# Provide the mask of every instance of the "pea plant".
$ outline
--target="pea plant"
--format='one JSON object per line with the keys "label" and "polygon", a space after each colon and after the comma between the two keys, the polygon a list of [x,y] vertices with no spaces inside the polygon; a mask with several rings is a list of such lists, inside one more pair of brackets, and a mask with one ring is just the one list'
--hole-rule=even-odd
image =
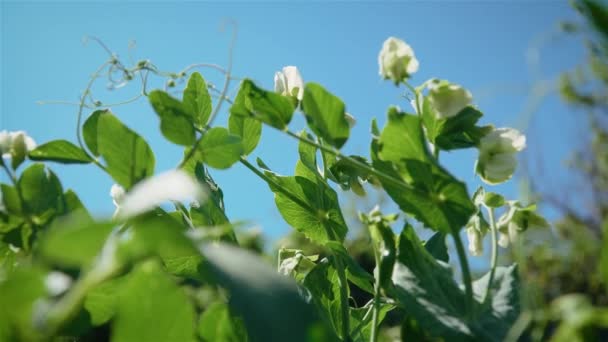
{"label": "pea plant", "polygon": [[[0,133],[1,165],[10,182],[1,185],[0,238],[0,341],[78,341],[93,340],[130,341],[372,341],[390,338],[381,332],[385,319],[400,327],[400,339],[476,341],[517,340],[518,332],[513,326],[519,315],[519,288],[516,265],[497,266],[498,249],[517,242],[528,228],[548,226],[533,204],[523,204],[481,187],[472,194],[440,161],[441,152],[475,148],[480,153],[473,169],[489,187],[510,180],[517,168],[517,153],[525,149],[525,136],[514,129],[477,124],[484,113],[474,105],[471,93],[456,83],[434,78],[413,87],[409,82],[420,66],[411,46],[393,36],[385,41],[378,56],[380,76],[405,90],[413,100],[403,108],[389,107],[383,128],[372,120],[369,156],[346,155],[341,151],[356,119],[346,112],[343,101],[316,82],[304,82],[297,67],[287,66],[274,75],[275,90],[265,90],[249,79],[241,79],[236,97],[227,96],[233,77],[231,63],[225,68],[214,64],[194,64],[177,73],[164,72],[147,60],[127,66],[114,54],[96,71],[78,103],[76,143],[59,139],[39,145],[23,131]],[[325,251],[321,256],[304,249],[280,248],[275,269],[266,258],[240,247],[233,225],[225,212],[222,192],[211,176],[212,169],[224,169],[243,166],[266,183],[285,222]],[[148,100],[165,139],[184,148],[183,159],[174,170],[155,171],[155,154],[143,137],[119,120],[120,104],[105,104],[91,97],[92,84],[106,74],[114,86],[142,80],[142,93],[130,101]],[[354,259],[344,243],[349,229],[339,203],[338,188],[362,196],[369,186],[387,194],[403,213],[385,214],[377,208],[358,217],[370,233],[369,248],[376,262],[372,273]],[[65,188],[47,163],[89,164],[104,171],[115,183],[110,192],[117,210],[111,218],[93,218],[73,191]],[[259,158],[251,159],[264,129],[275,130],[299,142],[294,175],[280,175]],[[486,274],[474,280],[460,232],[465,229],[470,255],[481,256],[486,235],[490,235],[491,265]],[[220,88],[210,84],[196,69],[221,71],[225,82]],[[294,115],[304,115],[308,128],[296,133],[288,127]],[[147,77],[158,77],[166,81],[164,89],[147,90]],[[369,294],[369,302],[357,305],[350,295],[355,288]],[[432,230],[433,235],[423,242],[414,226]],[[218,115],[229,115],[227,128],[214,124]],[[455,277],[449,258],[456,256],[461,276]],[[445,241],[452,238],[455,251],[449,251]]]}

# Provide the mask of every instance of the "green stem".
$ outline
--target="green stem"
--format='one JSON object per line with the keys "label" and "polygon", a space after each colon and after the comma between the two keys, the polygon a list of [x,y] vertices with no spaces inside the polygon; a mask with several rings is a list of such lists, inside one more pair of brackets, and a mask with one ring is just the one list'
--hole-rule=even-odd
{"label": "green stem", "polygon": [[487,208],[489,216],[492,246],[491,255],[491,265],[489,277],[486,291],[484,297],[484,302],[491,296],[489,296],[491,289],[492,283],[494,279],[496,267],[497,267],[498,246],[497,239],[497,229],[496,225],[494,212],[494,208]]}
{"label": "green stem", "polygon": [[347,279],[345,271],[345,266],[339,256],[335,254],[334,258],[334,265],[336,268],[340,284],[341,316],[342,314],[342,325],[341,327],[343,339],[345,341],[350,341],[350,317],[349,313],[348,290],[348,286]]}
{"label": "green stem", "polygon": [[452,235],[454,239],[455,244],[457,251],[457,253],[461,267],[463,281],[465,286],[466,301],[465,303],[467,315],[467,319],[471,320],[473,317],[473,300],[472,279],[465,250],[465,249],[459,234],[455,231]]}
{"label": "green stem", "polygon": [[380,289],[380,275],[381,273],[380,264],[381,266],[379,254],[375,245],[373,246],[377,273],[375,274],[374,295],[373,304],[372,323],[372,327],[370,339],[370,342],[376,342],[378,338],[378,334],[379,328],[378,324],[379,319]]}

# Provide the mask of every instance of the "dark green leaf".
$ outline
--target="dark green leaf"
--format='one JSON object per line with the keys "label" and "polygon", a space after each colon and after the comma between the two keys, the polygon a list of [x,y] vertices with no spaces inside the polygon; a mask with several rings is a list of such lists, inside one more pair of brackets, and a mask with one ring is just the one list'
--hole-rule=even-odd
{"label": "dark green leaf", "polygon": [[480,111],[470,105],[466,107],[456,115],[452,117],[442,119],[438,119],[429,103],[428,98],[424,99],[422,120],[427,130],[427,135],[430,141],[443,150],[449,150],[467,148],[477,146],[481,138],[491,130],[491,126],[486,126],[480,127],[475,125],[483,115]]}
{"label": "dark green leaf", "polygon": [[196,139],[195,129],[193,125],[193,116],[194,112],[191,113],[188,108],[178,100],[172,97],[168,94],[159,90],[154,90],[148,96],[149,100],[155,111],[159,115],[161,122],[161,132],[167,139],[176,144],[188,146],[193,144]]}
{"label": "dark green leaf", "polygon": [[449,262],[449,256],[445,239],[446,239],[446,235],[440,232],[436,232],[424,245],[425,249],[436,259],[445,262]]}
{"label": "dark green leaf", "polygon": [[[357,308],[351,308],[350,313],[350,319],[351,337],[354,342],[366,342],[370,341],[372,326],[372,315],[369,310],[370,310],[370,304],[363,307]],[[379,325],[383,320],[388,312],[393,309],[392,305],[381,303],[379,308],[378,323]]]}
{"label": "dark green leaf", "polygon": [[385,190],[403,211],[413,216],[431,229],[448,233],[457,231],[468,222],[469,218],[475,211],[475,207],[471,201],[464,183],[456,179],[434,161],[426,148],[420,120],[417,116],[400,113],[394,108],[390,108],[388,117],[388,121],[379,138],[372,140],[372,159],[374,167],[396,181],[391,181],[384,178],[380,179]]}
{"label": "dark green leaf", "polygon": [[[107,171],[116,182],[127,189],[130,189],[134,184],[147,177],[151,176],[154,172],[155,160],[153,152],[145,140],[136,133],[127,127],[109,111],[98,111],[90,118],[92,127],[96,129],[96,139],[90,138],[92,142],[95,141],[94,145],[107,164]],[[84,130],[89,134],[94,134],[93,128]],[[88,147],[93,150],[92,145]]]}
{"label": "dark green leaf", "polygon": [[293,280],[277,274],[275,270],[254,254],[232,246],[221,244],[202,245],[200,249],[207,261],[212,274],[219,285],[227,289],[230,293],[230,306],[242,316],[249,335],[255,341],[311,341],[318,340],[331,341],[335,339],[326,329],[324,324],[316,315],[313,307],[305,302],[300,295],[296,284]]}
{"label": "dark green leaf", "polygon": [[218,341],[227,342],[239,342],[247,340],[247,336],[241,321],[233,317],[230,312],[229,308],[225,302],[213,302],[201,315],[198,325],[198,335],[206,342]]}
{"label": "dark green leaf", "polygon": [[29,153],[29,158],[33,160],[48,161],[54,161],[67,164],[79,163],[84,164],[94,161],[79,147],[66,140],[55,140],[39,146]]}
{"label": "dark green leaf", "polygon": [[186,342],[195,341],[195,313],[191,303],[181,288],[177,286],[171,278],[154,262],[147,262],[136,267],[127,282],[121,294],[116,313],[112,326],[112,341],[116,342],[147,341],[182,341]]}
{"label": "dark green leaf", "polygon": [[348,139],[350,132],[350,128],[348,122],[345,117],[345,105],[339,98],[330,93],[317,83],[307,83],[305,87],[302,103],[302,108],[305,114],[309,126],[313,132],[335,147],[341,148]]}
{"label": "dark green leaf", "polygon": [[8,212],[15,215],[22,215],[22,208],[21,201],[19,197],[18,193],[14,187],[6,184],[0,184],[0,188],[2,192],[2,200],[4,205]]}
{"label": "dark green leaf", "polygon": [[102,283],[96,286],[87,293],[84,303],[84,307],[90,315],[91,323],[92,325],[97,326],[104,324],[114,317],[120,298],[120,294],[127,282],[128,278],[124,277],[118,277]]}
{"label": "dark green leaf", "polygon": [[200,129],[206,126],[212,110],[212,106],[211,97],[208,91],[206,82],[199,72],[194,72],[190,77],[187,86],[184,91],[183,100],[183,104],[185,108],[190,114],[193,119],[194,124]]}
{"label": "dark green leaf", "polygon": [[262,130],[262,123],[256,119],[238,115],[231,114],[229,118],[229,129],[230,133],[241,137],[243,145],[243,155],[248,155],[255,149],[259,142]]}
{"label": "dark green leaf", "polygon": [[350,255],[346,249],[341,243],[334,241],[330,241],[325,244],[334,254],[334,256],[341,259],[343,263],[347,268],[347,279],[361,289],[371,294],[374,293],[373,289],[374,277],[359,265]]}
{"label": "dark green leaf", "polygon": [[240,137],[229,133],[227,129],[220,127],[214,127],[207,131],[203,137],[197,152],[205,163],[211,167],[219,169],[224,169],[228,168],[238,161],[243,153],[243,145]]}
{"label": "dark green leaf", "polygon": [[285,129],[291,120],[295,108],[293,102],[288,98],[273,92],[266,91],[257,87],[250,79],[245,79],[242,83],[238,94],[230,110],[231,115],[252,116],[265,123],[276,128],[281,129]]}

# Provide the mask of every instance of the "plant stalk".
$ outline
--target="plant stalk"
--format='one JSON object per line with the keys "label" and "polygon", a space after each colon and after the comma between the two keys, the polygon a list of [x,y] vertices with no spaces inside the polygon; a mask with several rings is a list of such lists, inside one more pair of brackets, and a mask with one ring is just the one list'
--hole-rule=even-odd
{"label": "plant stalk", "polygon": [[370,338],[370,342],[376,342],[378,338],[379,325],[380,291],[381,284],[380,283],[381,266],[379,254],[375,245],[373,246],[376,266],[376,274],[373,275],[375,276],[374,291],[373,307],[372,316],[372,328]]}
{"label": "plant stalk", "polygon": [[462,276],[465,287],[466,300],[465,303],[467,315],[467,320],[472,320],[473,316],[473,302],[474,304],[472,285],[472,279],[465,250],[462,240],[460,236],[457,232],[453,232],[452,234],[456,247],[459,260],[461,266]]}
{"label": "plant stalk", "polygon": [[497,229],[495,219],[494,208],[487,208],[489,216],[490,223],[491,237],[492,244],[491,257],[491,265],[489,277],[486,291],[484,297],[484,304],[489,298],[492,285],[494,278],[497,265],[498,250],[497,233]]}

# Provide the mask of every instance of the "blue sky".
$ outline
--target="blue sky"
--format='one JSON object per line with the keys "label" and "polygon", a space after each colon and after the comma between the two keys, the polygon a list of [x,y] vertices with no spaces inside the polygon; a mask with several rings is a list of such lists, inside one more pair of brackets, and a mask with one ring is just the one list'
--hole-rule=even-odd
{"label": "blue sky", "polygon": [[[412,46],[420,62],[420,69],[411,82],[418,84],[431,77],[439,77],[461,84],[471,90],[476,103],[485,114],[482,122],[524,129],[528,135],[528,151],[542,154],[548,176],[560,179],[562,162],[579,132],[570,132],[576,118],[552,93],[535,110],[530,125],[522,125],[531,88],[541,80],[549,80],[580,62],[583,55],[577,40],[563,38],[553,42],[540,38],[555,30],[559,20],[576,18],[566,1],[459,1],[355,3],[341,2],[319,3],[201,3],[193,2],[174,4],[151,2],[104,3],[52,2],[0,2],[1,55],[0,129],[25,130],[39,143],[61,138],[75,142],[76,107],[36,103],[47,100],[77,101],[92,72],[107,59],[106,53],[94,43],[83,44],[83,36],[97,36],[125,61],[149,59],[162,70],[175,71],[195,62],[226,64],[230,34],[219,29],[226,18],[238,23],[238,36],[234,50],[234,75],[252,78],[265,88],[272,89],[274,72],[286,65],[298,65],[305,81],[317,81],[344,100],[349,112],[359,120],[344,151],[368,156],[370,120],[375,117],[383,124],[388,105],[396,105],[409,110],[409,104],[402,96],[406,90],[380,80],[376,58],[383,41],[390,36],[401,37]],[[275,208],[272,194],[263,182],[238,164],[228,171],[211,171],[223,190],[228,214],[233,219],[259,224],[271,239],[283,235],[288,229]],[[60,176],[66,188],[74,188],[90,210],[100,216],[112,214],[114,208],[109,193],[112,180],[93,166],[74,166],[50,165]],[[175,167],[181,157],[181,149],[162,139],[158,129],[158,119],[144,99],[135,103],[111,108],[123,121],[146,138],[156,154],[158,172]],[[292,139],[265,128],[261,144],[250,159],[258,156],[279,173],[291,174],[295,165],[297,146]],[[481,183],[472,171],[476,150],[443,153],[442,159],[454,173],[468,184],[471,192]],[[102,79],[94,89],[93,96],[107,103],[132,97],[140,90],[135,84],[112,92],[105,91],[105,83]],[[542,42],[538,64],[532,69],[527,61],[527,50],[538,41]],[[517,196],[518,181],[495,187],[512,198]],[[220,85],[221,77],[215,70],[200,70],[208,81]],[[299,116],[292,124],[293,131],[304,127],[304,121]],[[226,110],[216,123],[226,124]],[[129,51],[129,41],[136,41],[136,47]],[[160,87],[162,80],[151,84]],[[370,206],[367,201],[358,207]]]}

